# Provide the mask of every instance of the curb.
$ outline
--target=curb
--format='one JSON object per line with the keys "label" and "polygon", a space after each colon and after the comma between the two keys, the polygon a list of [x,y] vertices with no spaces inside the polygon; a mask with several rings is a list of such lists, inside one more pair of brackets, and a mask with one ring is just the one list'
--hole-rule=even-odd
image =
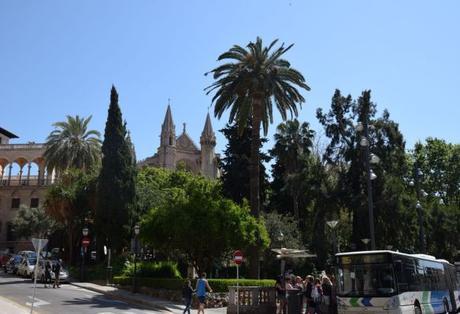
{"label": "curb", "polygon": [[124,295],[117,293],[109,292],[99,289],[93,287],[89,287],[81,285],[77,282],[69,282],[69,284],[77,287],[95,292],[100,293],[112,299],[126,302],[135,305],[141,306],[151,310],[157,310],[166,311],[170,312],[170,310],[163,306],[138,298],[134,296],[133,297]]}

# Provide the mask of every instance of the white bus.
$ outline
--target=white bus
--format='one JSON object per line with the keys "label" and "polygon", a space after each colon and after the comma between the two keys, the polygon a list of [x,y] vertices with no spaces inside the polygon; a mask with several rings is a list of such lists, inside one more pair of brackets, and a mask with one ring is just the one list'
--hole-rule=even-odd
{"label": "white bus", "polygon": [[418,254],[407,254],[386,250],[379,251],[367,251],[343,253],[337,253],[337,288],[338,312],[347,314],[356,313],[409,313],[413,314],[428,313],[458,313],[460,308],[460,269],[456,271],[455,266],[444,260],[438,260],[433,256]]}

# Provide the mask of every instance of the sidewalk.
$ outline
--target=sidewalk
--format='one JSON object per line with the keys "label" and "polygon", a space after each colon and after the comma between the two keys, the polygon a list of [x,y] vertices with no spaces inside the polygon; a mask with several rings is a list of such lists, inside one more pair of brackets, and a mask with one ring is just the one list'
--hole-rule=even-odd
{"label": "sidewalk", "polygon": [[[98,285],[93,283],[85,282],[70,282],[71,285],[103,294],[108,297],[136,305],[144,307],[151,310],[157,311],[160,313],[182,313],[184,308],[183,304],[169,301],[137,293],[135,294],[126,290],[111,286]],[[222,314],[226,313],[226,308],[219,308],[217,309],[206,309],[206,313],[217,314]]]}
{"label": "sidewalk", "polygon": [[11,301],[7,299],[0,296],[0,314],[13,314],[11,313],[20,314],[26,314],[30,313],[30,309],[27,308]]}

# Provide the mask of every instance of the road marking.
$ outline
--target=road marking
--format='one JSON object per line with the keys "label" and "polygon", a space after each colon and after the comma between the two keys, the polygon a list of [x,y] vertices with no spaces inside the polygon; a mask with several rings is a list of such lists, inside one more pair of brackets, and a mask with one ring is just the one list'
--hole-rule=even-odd
{"label": "road marking", "polygon": [[[38,307],[44,305],[46,305],[51,304],[49,302],[39,299],[35,297],[34,306],[34,307]],[[28,306],[30,306],[33,304],[30,302],[26,302],[27,307]],[[33,299],[33,296],[27,296],[31,299]]]}
{"label": "road marking", "polygon": [[96,314],[114,314],[116,313],[110,312],[99,312]]}

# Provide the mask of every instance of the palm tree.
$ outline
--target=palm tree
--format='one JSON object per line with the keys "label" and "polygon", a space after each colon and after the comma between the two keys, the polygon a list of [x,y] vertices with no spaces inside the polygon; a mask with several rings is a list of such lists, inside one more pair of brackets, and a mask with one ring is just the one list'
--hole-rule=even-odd
{"label": "palm tree", "polygon": [[293,45],[287,47],[283,44],[272,52],[272,49],[278,40],[273,41],[268,47],[263,47],[262,39],[258,37],[255,42],[250,42],[246,48],[236,45],[218,57],[218,61],[225,60],[232,60],[210,71],[213,75],[215,82],[206,88],[207,94],[216,91],[212,99],[214,106],[214,115],[220,119],[224,112],[230,110],[229,123],[236,122],[242,131],[248,120],[252,120],[250,175],[250,199],[251,213],[258,218],[260,205],[259,192],[259,163],[260,129],[262,124],[265,136],[267,132],[269,123],[273,123],[273,104],[275,104],[283,119],[286,120],[288,111],[292,115],[298,116],[298,106],[305,101],[303,97],[295,87],[298,86],[306,90],[310,90],[302,74],[290,66],[289,62],[281,58]]}
{"label": "palm tree", "polygon": [[88,130],[88,125],[91,120],[91,116],[85,119],[77,115],[76,117],[67,116],[67,121],[57,122],[53,124],[55,128],[48,137],[45,145],[46,149],[44,156],[46,163],[47,169],[55,169],[61,172],[66,169],[71,168],[76,168],[86,170],[99,163],[101,158],[101,146],[100,133],[95,130]]}
{"label": "palm tree", "polygon": [[310,161],[308,157],[311,153],[314,135],[314,131],[310,129],[307,122],[300,123],[297,118],[278,125],[277,132],[274,136],[275,142],[274,148],[270,152],[272,157],[276,158],[275,169],[282,170],[278,175],[283,182],[283,188],[292,199],[292,211],[300,226],[299,200],[305,189],[308,173],[304,173],[309,167]]}

